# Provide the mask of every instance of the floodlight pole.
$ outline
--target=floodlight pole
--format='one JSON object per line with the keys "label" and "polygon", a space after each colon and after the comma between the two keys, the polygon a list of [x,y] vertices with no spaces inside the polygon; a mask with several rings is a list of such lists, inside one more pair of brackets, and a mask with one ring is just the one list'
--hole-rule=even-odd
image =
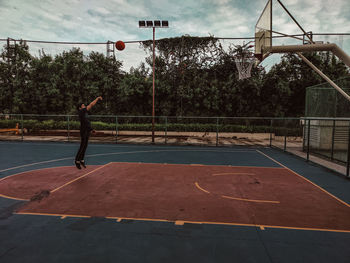
{"label": "floodlight pole", "polygon": [[155,116],[155,28],[153,25],[153,91],[152,108],[152,143],[154,143],[155,142],[154,135]]}
{"label": "floodlight pole", "polygon": [[155,129],[155,28],[158,27],[168,27],[168,21],[164,21],[157,20],[153,21],[139,21],[139,27],[142,28],[151,28],[152,26],[153,32],[153,45],[152,49],[153,57],[153,65],[152,67],[153,71],[152,100],[152,143],[156,142],[155,141],[154,131]]}

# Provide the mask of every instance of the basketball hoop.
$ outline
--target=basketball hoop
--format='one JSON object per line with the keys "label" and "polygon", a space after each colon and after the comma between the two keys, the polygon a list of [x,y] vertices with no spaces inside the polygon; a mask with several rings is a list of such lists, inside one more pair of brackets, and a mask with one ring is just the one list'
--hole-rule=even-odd
{"label": "basketball hoop", "polygon": [[236,55],[234,57],[236,65],[239,75],[239,80],[241,80],[246,79],[251,77],[251,72],[253,64],[256,62],[256,59],[253,53],[246,51],[239,53]]}

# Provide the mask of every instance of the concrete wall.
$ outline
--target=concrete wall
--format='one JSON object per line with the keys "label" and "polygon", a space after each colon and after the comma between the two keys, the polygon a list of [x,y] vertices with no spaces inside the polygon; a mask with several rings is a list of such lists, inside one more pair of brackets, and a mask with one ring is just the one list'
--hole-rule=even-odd
{"label": "concrete wall", "polygon": [[[310,146],[312,149],[323,150],[331,150],[332,148],[333,124],[333,120],[310,120]],[[349,121],[336,121],[334,129],[334,150],[347,150],[348,146],[348,137]],[[304,146],[307,146],[307,140],[308,132],[307,121],[305,126],[304,122]]]}

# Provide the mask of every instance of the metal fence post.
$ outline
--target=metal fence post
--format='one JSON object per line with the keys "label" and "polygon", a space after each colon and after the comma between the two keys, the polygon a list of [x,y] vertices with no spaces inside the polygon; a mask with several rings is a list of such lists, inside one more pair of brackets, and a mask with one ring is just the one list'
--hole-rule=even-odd
{"label": "metal fence post", "polygon": [[309,161],[309,157],[310,145],[310,125],[311,121],[312,120],[308,119],[308,130],[307,139],[308,137],[307,142],[307,161]]}
{"label": "metal fence post", "polygon": [[70,119],[68,114],[67,116],[67,137],[68,143],[70,140]]}
{"label": "metal fence post", "polygon": [[333,162],[334,154],[334,147],[335,131],[335,120],[333,120],[332,136],[331,152],[331,159]]}
{"label": "metal fence post", "polygon": [[347,163],[346,176],[349,177],[349,173],[350,159],[350,122],[349,120],[348,133],[348,142],[347,157]]}
{"label": "metal fence post", "polygon": [[118,143],[118,118],[116,115],[115,119],[116,125],[116,135],[115,142]]}
{"label": "metal fence post", "polygon": [[165,116],[165,144],[167,144],[167,116]]}
{"label": "metal fence post", "polygon": [[273,123],[273,119],[271,119],[270,122],[270,147],[272,147],[272,135]]}
{"label": "metal fence post", "polygon": [[302,145],[302,149],[304,152],[305,148],[306,145],[305,144],[306,128],[306,119],[304,119],[306,118],[302,119],[303,130],[303,134],[302,138],[303,140]]}
{"label": "metal fence post", "polygon": [[217,116],[216,120],[217,118],[216,125],[216,146],[218,146],[218,137],[219,123],[219,119]]}
{"label": "metal fence post", "polygon": [[24,123],[23,118],[23,114],[21,114],[21,137],[23,142],[24,140],[24,124],[23,121]]}
{"label": "metal fence post", "polygon": [[286,132],[287,134],[286,120],[285,118],[284,120],[284,151],[286,151],[286,147],[287,141],[286,143],[287,136]]}

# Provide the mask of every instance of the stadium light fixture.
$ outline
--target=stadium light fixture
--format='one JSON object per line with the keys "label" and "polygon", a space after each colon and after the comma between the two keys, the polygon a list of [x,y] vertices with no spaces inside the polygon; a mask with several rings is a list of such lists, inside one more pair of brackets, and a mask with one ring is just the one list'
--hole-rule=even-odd
{"label": "stadium light fixture", "polygon": [[166,20],[157,20],[151,21],[153,20],[140,20],[139,23],[139,27],[142,28],[154,28],[152,27],[161,28],[168,28],[169,26],[169,22]]}

